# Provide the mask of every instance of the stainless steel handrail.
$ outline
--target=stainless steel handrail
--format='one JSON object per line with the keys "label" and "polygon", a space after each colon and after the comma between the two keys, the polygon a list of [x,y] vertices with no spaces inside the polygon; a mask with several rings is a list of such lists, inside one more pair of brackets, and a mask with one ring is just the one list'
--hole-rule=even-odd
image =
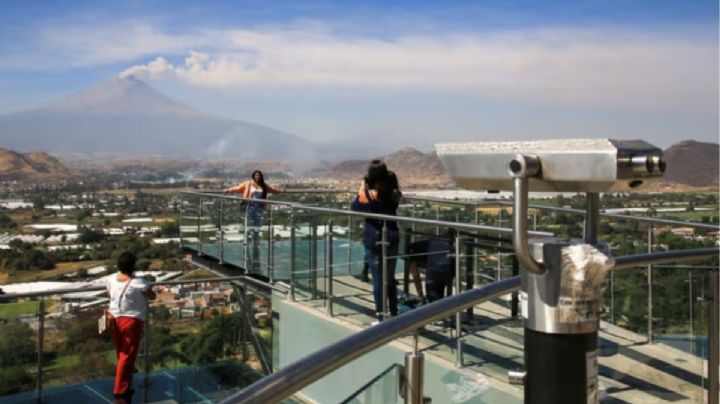
{"label": "stainless steel handrail", "polygon": [[277,403],[290,396],[299,390],[347,363],[393,340],[414,332],[419,328],[429,323],[448,317],[457,312],[508,293],[519,290],[520,286],[520,277],[512,277],[449,297],[419,308],[361,331],[311,354],[264,378],[220,402],[223,403]]}
{"label": "stainless steel handrail", "polygon": [[[97,286],[91,286],[71,288],[63,288],[46,291],[19,293],[8,293],[0,295],[0,302],[20,298],[42,297],[59,295],[107,290],[107,285],[101,285]],[[268,287],[283,293],[287,293],[286,290],[273,287],[273,285],[267,284],[254,278],[244,275],[230,277],[194,279],[186,280],[178,280],[155,282],[149,282],[150,287],[169,285],[176,285],[200,283],[216,283],[242,280]]]}
{"label": "stainless steel handrail", "polygon": [[[386,221],[394,221],[404,223],[433,225],[434,226],[442,226],[459,230],[498,234],[511,234],[513,229],[493,226],[478,225],[428,219],[359,212],[330,208],[319,207],[289,202],[269,200],[265,199],[262,203],[274,204],[287,206],[297,209],[315,212],[348,216]],[[205,197],[234,199],[239,201],[258,202],[258,200],[228,195],[220,195],[185,191],[183,194]],[[528,234],[537,237],[549,237],[554,235],[551,232],[529,231]]]}
{"label": "stainless steel handrail", "polygon": [[[678,220],[653,217],[647,217],[603,212],[601,211],[599,216],[611,218],[657,224],[664,224],[674,226],[683,226],[706,230],[720,230],[720,225]],[[435,197],[430,197],[406,195],[405,199],[423,202],[442,203],[452,205],[474,206],[495,205],[512,206],[512,202],[500,200],[481,200],[477,201],[467,200],[451,200]],[[581,209],[557,207],[531,204],[527,206],[532,209],[554,211],[585,215],[586,211]]]}
{"label": "stainless steel handrail", "polygon": [[641,266],[667,262],[673,262],[685,260],[705,258],[718,257],[720,253],[720,249],[716,248],[701,248],[699,249],[677,250],[638,254],[619,257],[615,257],[615,265],[613,270],[624,269]]}
{"label": "stainless steel handrail", "polygon": [[[599,216],[610,218],[657,224],[663,224],[673,226],[678,226],[691,227],[696,229],[711,230],[720,230],[720,225],[717,225],[687,221],[649,217],[638,216],[610,213],[606,213],[601,211]],[[586,211],[581,209],[557,207],[538,205],[529,205],[528,208],[535,209],[571,213],[581,215],[585,215]],[[497,204],[502,205],[512,205],[512,202],[498,201]]]}

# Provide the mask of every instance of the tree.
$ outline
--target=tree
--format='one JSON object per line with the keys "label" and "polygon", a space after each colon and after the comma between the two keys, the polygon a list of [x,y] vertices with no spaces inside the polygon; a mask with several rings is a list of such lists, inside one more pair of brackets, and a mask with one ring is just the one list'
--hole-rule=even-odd
{"label": "tree", "polygon": [[35,353],[34,334],[29,325],[21,322],[11,322],[0,326],[0,368],[11,366],[22,365],[35,361]]}
{"label": "tree", "polygon": [[2,213],[4,214],[0,214],[0,229],[6,229],[4,230],[14,229],[17,227],[17,223],[12,220],[12,219],[9,215]]}

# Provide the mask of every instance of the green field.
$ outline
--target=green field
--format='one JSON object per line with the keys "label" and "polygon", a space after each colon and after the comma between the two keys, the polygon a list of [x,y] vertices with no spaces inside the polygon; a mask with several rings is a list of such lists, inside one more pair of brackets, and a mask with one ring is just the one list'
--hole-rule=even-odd
{"label": "green field", "polygon": [[34,314],[38,312],[39,301],[27,301],[23,302],[11,303],[6,303],[0,304],[0,317],[5,317],[27,315]]}

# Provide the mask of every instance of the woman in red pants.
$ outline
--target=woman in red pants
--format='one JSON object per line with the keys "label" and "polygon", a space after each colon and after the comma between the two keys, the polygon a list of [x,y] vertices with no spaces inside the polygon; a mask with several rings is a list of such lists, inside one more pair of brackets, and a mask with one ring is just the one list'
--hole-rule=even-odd
{"label": "woman in red pants", "polygon": [[109,277],[107,287],[110,298],[109,311],[115,320],[112,329],[112,338],[115,345],[118,361],[113,392],[115,399],[115,403],[130,403],[132,399],[132,380],[136,358],[143,331],[144,322],[147,317],[148,299],[152,300],[156,296],[145,279],[133,277],[136,260],[135,254],[129,252],[123,252],[118,259],[117,265],[119,272]]}

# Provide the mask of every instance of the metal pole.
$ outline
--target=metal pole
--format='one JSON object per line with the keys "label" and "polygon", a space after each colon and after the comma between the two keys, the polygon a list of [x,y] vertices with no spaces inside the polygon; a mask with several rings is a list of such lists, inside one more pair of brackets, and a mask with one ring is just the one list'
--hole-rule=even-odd
{"label": "metal pole", "polygon": [[318,260],[317,235],[317,225],[313,217],[311,220],[311,238],[310,242],[311,252],[310,285],[312,292],[312,298],[317,300],[317,291]]}
{"label": "metal pole", "polygon": [[[475,265],[475,248],[474,244],[467,245],[465,249],[466,255],[466,260],[465,258],[466,266],[465,275],[466,289],[470,289],[474,288],[474,284],[475,278],[474,279]],[[474,319],[474,312],[472,306],[466,310],[467,320],[472,322]]]}
{"label": "metal pole", "polygon": [[[436,207],[436,220],[439,221],[440,214],[439,213],[440,207],[438,204]],[[436,235],[439,235],[439,226],[437,225],[435,226],[436,230]]]}
{"label": "metal pole", "polygon": [[268,272],[268,276],[270,283],[274,282],[273,244],[273,205],[270,204],[268,214],[268,235],[267,258],[266,260]]}
{"label": "metal pole", "polygon": [[[688,269],[688,274],[689,296],[689,332],[691,340],[694,341],[693,308],[693,294],[692,277],[692,273],[690,269]],[[691,348],[691,353],[695,355],[695,343],[692,343]]]}
{"label": "metal pole", "polygon": [[405,387],[405,404],[423,404],[424,394],[424,354],[416,352],[408,352],[405,356],[405,372],[406,376]]}
{"label": "metal pole", "polygon": [[[648,284],[647,307],[647,340],[648,344],[653,344],[653,301],[652,297],[653,291],[653,268],[652,264],[647,266],[647,280]],[[653,237],[653,226],[649,225],[648,229],[647,240],[647,247],[648,253],[652,253]]]}
{"label": "metal pole", "polygon": [[533,231],[537,231],[537,215],[538,211],[537,210],[533,210]]}
{"label": "metal pole", "polygon": [[144,369],[143,392],[144,402],[147,403],[148,401],[149,374],[150,361],[149,344],[149,324],[150,320],[149,313],[149,303],[146,299],[146,313],[148,313],[145,321],[143,325],[144,331],[143,330],[144,336],[143,340],[144,352]]}
{"label": "metal pole", "polygon": [[610,286],[611,304],[610,308],[611,312],[611,324],[615,324],[615,310],[614,281],[614,271],[610,271]]}
{"label": "metal pole", "polygon": [[352,251],[353,247],[352,240],[352,216],[348,216],[348,229],[347,233],[348,245],[348,261],[347,265],[348,275],[352,275]]}
{"label": "metal pole", "polygon": [[295,220],[295,210],[291,206],[290,215],[290,297],[293,302],[296,300],[295,291],[295,285],[296,281],[295,277],[296,267],[295,259],[296,251]]}
{"label": "metal pole", "polygon": [[708,376],[709,381],[708,390],[708,404],[718,404],[720,400],[719,396],[720,394],[720,331],[720,274],[717,270],[710,274],[710,300],[708,308],[708,337],[709,343]]}
{"label": "metal pole", "polygon": [[[497,250],[496,248],[497,253],[496,258],[497,256],[496,281],[501,280],[501,268],[502,254],[500,249],[501,247],[501,236],[502,235],[498,234]],[[498,215],[498,227],[502,227],[503,217],[503,209],[501,205]],[[517,214],[514,211],[513,214]]]}
{"label": "metal pole", "polygon": [[[410,295],[409,286],[409,276],[410,258],[404,259],[403,284],[403,292],[407,299]],[[404,252],[407,258],[410,253],[410,246],[411,232],[406,232],[404,239]]]}
{"label": "metal pole", "polygon": [[[249,334],[252,331],[247,321],[242,321],[242,339],[241,343],[243,350],[242,357],[242,361],[245,362],[248,360],[249,356],[248,348]],[[249,318],[248,308],[251,306],[248,303],[248,299],[247,286],[242,287],[242,314],[245,319]]]}
{"label": "metal pole", "polygon": [[203,255],[202,248],[202,241],[201,224],[203,209],[202,198],[199,198],[198,207],[197,229],[198,243],[198,255],[202,256]]}
{"label": "metal pole", "polygon": [[388,308],[388,277],[387,270],[388,266],[387,261],[387,249],[388,245],[387,238],[387,222],[383,222],[383,225],[381,233],[381,267],[382,275],[381,273],[382,281],[382,306],[381,304],[382,312],[381,317],[382,315],[383,321],[389,317]]}
{"label": "metal pole", "polygon": [[599,219],[599,194],[595,192],[588,192],[586,195],[586,209],[584,235],[585,242],[592,245],[597,244],[598,227]]}
{"label": "metal pole", "polygon": [[243,241],[244,249],[243,247],[244,261],[244,265],[246,273],[249,273],[250,269],[249,264],[249,249],[248,234],[249,236],[248,227],[248,220],[249,202],[246,202],[244,213],[244,223],[243,228],[244,234]]}
{"label": "metal pole", "polygon": [[[456,350],[455,367],[463,367],[463,361],[462,354],[463,348],[463,342],[461,338],[462,332],[462,325],[461,318],[462,312],[458,311],[455,315],[456,341]],[[460,277],[461,273],[461,248],[462,238],[458,234],[455,238],[455,295],[459,295],[461,292],[461,281]]]}
{"label": "metal pole", "polygon": [[[518,292],[513,292],[511,296],[511,318],[517,318],[519,314],[519,305]],[[512,276],[516,276],[519,275],[519,262],[515,256],[513,256],[512,261]]]}
{"label": "metal pole", "polygon": [[44,327],[45,305],[44,298],[41,297],[39,302],[38,313],[38,324],[37,347],[37,393],[36,398],[38,403],[42,403],[42,388],[43,362],[44,340]]}
{"label": "metal pole", "polygon": [[219,264],[222,265],[224,261],[224,232],[223,228],[224,214],[224,201],[222,198],[220,201],[219,230]]}
{"label": "metal pole", "polygon": [[328,222],[325,240],[326,252],[325,261],[326,283],[325,292],[327,305],[326,308],[328,316],[333,317],[333,247],[332,220],[329,220]]}

